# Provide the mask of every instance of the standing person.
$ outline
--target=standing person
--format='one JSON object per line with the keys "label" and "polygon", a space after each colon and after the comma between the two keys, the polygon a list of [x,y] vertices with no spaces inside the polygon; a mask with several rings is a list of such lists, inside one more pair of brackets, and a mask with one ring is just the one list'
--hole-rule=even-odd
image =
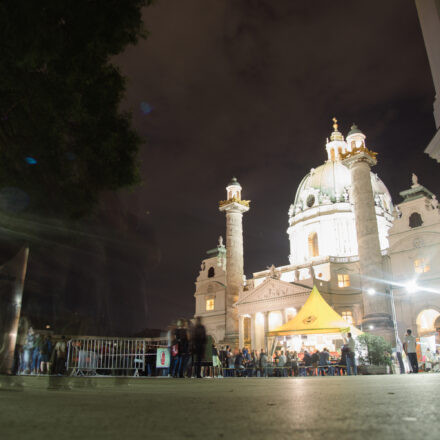
{"label": "standing person", "polygon": [[404,363],[402,358],[402,354],[403,348],[402,343],[399,337],[397,335],[396,346],[396,357],[398,361],[400,370],[400,374],[405,374],[405,368]]}
{"label": "standing person", "polygon": [[175,377],[183,378],[186,370],[186,366],[188,361],[189,351],[189,343],[188,339],[187,330],[184,325],[184,321],[180,318],[177,323],[177,327],[174,332],[175,339],[178,347],[177,362],[177,368],[174,374]]}
{"label": "standing person", "polygon": [[311,357],[312,367],[312,375],[318,375],[318,364],[319,366],[320,353],[318,349],[316,349],[314,353],[313,353]]}
{"label": "standing person", "polygon": [[417,345],[416,339],[412,334],[412,330],[407,328],[407,332],[403,339],[403,345],[405,352],[407,355],[411,365],[412,372],[414,373],[418,373],[419,367],[418,368],[418,363],[416,349],[416,343]]}
{"label": "standing person", "polygon": [[304,367],[302,370],[302,374],[303,376],[307,376],[309,372],[312,361],[311,355],[309,354],[307,350],[304,350],[303,363],[304,361]]}
{"label": "standing person", "polygon": [[189,319],[188,318],[185,322],[187,331],[188,341],[188,356],[186,366],[186,371],[184,371],[184,375],[187,377],[191,378],[193,375],[193,367],[194,361],[193,357],[192,344],[191,338],[193,333],[193,324],[191,320]]}
{"label": "standing person", "polygon": [[268,359],[267,355],[264,350],[265,349],[261,349],[260,357],[259,361],[260,365],[260,368],[261,376],[266,377],[267,377],[267,365]]}
{"label": "standing person", "polygon": [[222,371],[221,367],[222,365],[219,356],[219,352],[217,348],[215,343],[213,343],[212,346],[212,355],[213,373],[213,377],[217,377],[220,378],[222,377],[221,373]]}
{"label": "standing person", "polygon": [[44,338],[40,340],[40,345],[39,349],[40,353],[40,362],[41,374],[50,374],[50,362],[52,350],[52,344],[51,340],[50,335],[46,335]]}
{"label": "standing person", "polygon": [[282,377],[283,377],[287,376],[286,363],[287,360],[283,350],[281,353],[278,358],[279,376]]}
{"label": "standing person", "polygon": [[65,340],[65,336],[62,336],[60,341],[58,341],[55,345],[54,350],[56,354],[56,361],[55,374],[61,375],[64,374],[67,355],[67,345]]}
{"label": "standing person", "polygon": [[292,374],[294,376],[298,376],[298,361],[299,361],[297,352],[295,351],[294,351],[291,356]]}
{"label": "standing person", "polygon": [[32,358],[35,342],[35,336],[34,331],[32,327],[30,327],[27,335],[25,344],[23,348],[23,374],[27,374],[31,373],[32,367]]}
{"label": "standing person", "polygon": [[41,338],[39,334],[35,334],[35,339],[34,346],[32,354],[32,364],[31,373],[32,375],[37,374],[39,374],[40,368],[40,350]]}
{"label": "standing person", "polygon": [[330,356],[328,351],[325,347],[319,354],[319,373],[324,376],[327,368],[328,366],[328,374],[331,375],[329,364],[329,360]]}
{"label": "standing person", "polygon": [[228,345],[227,348],[227,366],[228,370],[227,371],[227,375],[228,377],[232,377],[234,374],[235,357],[234,356],[232,352],[232,350]]}
{"label": "standing person", "polygon": [[353,369],[353,374],[357,376],[357,367],[355,357],[355,342],[350,332],[348,332],[347,335],[346,345],[347,347],[346,359],[347,371],[347,375],[351,375],[351,369]]}
{"label": "standing person", "polygon": [[191,337],[192,342],[193,352],[195,364],[195,372],[197,378],[201,378],[201,368],[204,352],[205,354],[206,336],[206,331],[203,325],[200,317],[196,317],[196,323],[193,329],[192,338]]}
{"label": "standing person", "polygon": [[242,376],[243,370],[245,369],[245,365],[244,364],[245,360],[243,354],[241,350],[239,350],[237,355],[235,357],[235,371],[237,376]]}

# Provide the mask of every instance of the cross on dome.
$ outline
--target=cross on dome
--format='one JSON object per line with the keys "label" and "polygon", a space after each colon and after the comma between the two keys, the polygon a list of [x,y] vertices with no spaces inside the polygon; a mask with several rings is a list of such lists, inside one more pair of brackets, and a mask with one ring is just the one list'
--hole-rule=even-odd
{"label": "cross on dome", "polygon": [[332,119],[333,123],[333,127],[334,131],[331,133],[330,140],[333,141],[344,141],[344,138],[342,134],[338,129],[338,121],[335,116]]}

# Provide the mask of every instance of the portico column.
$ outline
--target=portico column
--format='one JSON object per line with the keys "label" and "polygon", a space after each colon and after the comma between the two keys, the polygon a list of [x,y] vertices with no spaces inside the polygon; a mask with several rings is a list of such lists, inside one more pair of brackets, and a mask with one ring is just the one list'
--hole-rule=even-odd
{"label": "portico column", "polygon": [[254,350],[256,349],[256,336],[255,319],[255,313],[251,315],[251,349]]}
{"label": "portico column", "polygon": [[267,337],[268,329],[268,320],[269,312],[264,312],[264,348],[267,354],[268,348],[268,335]]}
{"label": "portico column", "polygon": [[239,349],[242,349],[244,345],[244,317],[243,315],[239,315]]}

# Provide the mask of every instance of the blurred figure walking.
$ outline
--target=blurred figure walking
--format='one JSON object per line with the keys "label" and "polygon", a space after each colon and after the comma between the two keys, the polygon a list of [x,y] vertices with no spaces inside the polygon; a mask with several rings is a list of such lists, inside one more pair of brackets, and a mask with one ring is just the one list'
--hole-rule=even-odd
{"label": "blurred figure walking", "polygon": [[193,350],[193,354],[195,363],[195,372],[197,378],[201,378],[201,368],[203,357],[205,351],[206,339],[206,331],[203,325],[200,317],[196,317],[196,323],[193,329],[192,337],[191,338]]}

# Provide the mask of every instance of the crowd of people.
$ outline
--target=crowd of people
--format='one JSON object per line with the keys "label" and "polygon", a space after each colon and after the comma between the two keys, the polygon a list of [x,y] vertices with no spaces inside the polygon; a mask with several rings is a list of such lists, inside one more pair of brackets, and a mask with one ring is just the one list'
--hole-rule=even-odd
{"label": "crowd of people", "polygon": [[228,346],[218,348],[207,335],[201,320],[197,319],[194,326],[190,321],[179,320],[175,329],[170,331],[169,341],[171,357],[170,370],[162,373],[178,378],[189,377],[227,377],[244,376],[251,377],[327,375],[357,374],[357,368],[355,360],[355,344],[350,332],[341,351],[332,353],[326,348],[320,351],[316,349],[312,351],[304,349],[299,352],[282,349],[276,350],[272,356],[268,355],[265,350],[234,349]]}
{"label": "crowd of people", "polygon": [[[347,334],[344,345],[337,351],[331,351],[326,348],[320,349],[304,346],[297,352],[281,346],[274,350],[273,354],[269,354],[264,350],[237,349],[227,345],[218,347],[206,331],[199,317],[194,321],[180,319],[175,327],[169,330],[166,352],[170,355],[170,361],[164,369],[157,364],[157,345],[147,345],[143,342],[117,341],[101,342],[95,345],[78,342],[72,344],[73,350],[72,360],[77,361],[76,369],[94,369],[96,374],[109,374],[132,375],[134,370],[137,374],[152,376],[171,376],[176,378],[191,377],[267,377],[357,375],[357,370],[354,340],[351,333]],[[68,350],[68,345],[64,335],[54,343],[49,332],[38,334],[30,326],[23,344],[16,347],[16,373],[33,375],[50,374],[65,375]],[[407,356],[412,372],[418,372],[420,368],[416,351],[417,343],[416,339],[409,329],[404,337],[402,347]],[[422,371],[440,372],[440,350],[432,352],[428,347],[422,357]],[[397,356],[401,369],[401,373],[405,373],[402,357]],[[111,359],[111,364],[103,361]]]}
{"label": "crowd of people", "polygon": [[65,367],[67,354],[67,344],[64,336],[54,344],[49,334],[42,335],[35,333],[32,327],[30,327],[27,334],[24,345],[17,347],[17,374],[22,375],[28,374],[30,375],[53,374],[63,375],[65,371]]}
{"label": "crowd of people", "polygon": [[322,350],[310,350],[304,349],[299,352],[280,349],[275,351],[272,356],[268,356],[264,349],[258,351],[245,348],[233,351],[228,345],[224,349],[220,350],[220,360],[222,364],[222,369],[225,377],[241,376],[254,377],[268,377],[273,376],[277,377],[300,376],[335,375],[356,374],[356,366],[351,371],[347,362],[347,351],[341,351],[341,353],[331,353],[326,347]]}
{"label": "crowd of people", "polygon": [[207,336],[205,328],[202,323],[200,318],[196,318],[194,326],[189,320],[180,319],[177,323],[177,327],[169,334],[171,357],[169,375],[177,378],[192,377],[201,378],[206,367],[210,367],[217,368],[221,366],[217,363],[218,357],[217,350],[210,337]]}

